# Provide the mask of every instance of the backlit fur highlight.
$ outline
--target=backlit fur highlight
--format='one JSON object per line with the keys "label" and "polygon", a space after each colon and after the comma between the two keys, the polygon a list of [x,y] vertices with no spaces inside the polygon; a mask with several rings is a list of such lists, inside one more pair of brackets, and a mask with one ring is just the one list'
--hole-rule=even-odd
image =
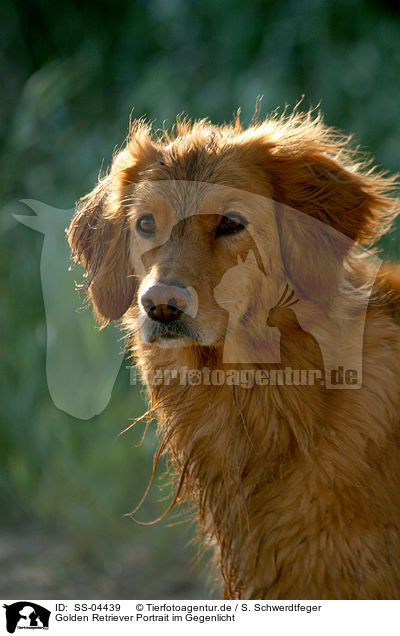
{"label": "backlit fur highlight", "polygon": [[[400,304],[398,271],[385,264],[375,282],[365,324],[363,352],[363,384],[360,389],[331,391],[322,386],[181,386],[177,380],[148,389],[152,412],[157,416],[160,441],[156,458],[167,453],[178,477],[176,499],[188,496],[196,502],[202,536],[211,544],[224,581],[226,598],[301,599],[400,599]],[[255,306],[265,311],[265,321],[288,283],[303,304],[303,318],[310,326],[339,283],[345,291],[331,306],[341,330],[346,330],[366,295],[369,267],[341,245],[336,248],[328,237],[320,250],[301,241],[301,229],[283,215],[271,216],[264,262],[270,259],[264,272],[261,263],[247,260],[250,249],[258,257],[250,236],[223,249],[213,242],[211,265],[206,247],[182,228],[180,248],[174,251],[173,235],[148,267],[179,276],[199,290],[199,305],[215,313],[214,333],[199,311],[199,331],[215,342],[195,342],[176,348],[145,344],[138,332],[138,298],[143,281],[137,279],[138,256],[135,251],[133,212],[138,191],[149,202],[158,195],[153,183],[181,181],[209,183],[277,201],[326,224],[355,242],[370,246],[389,229],[399,210],[393,191],[397,180],[377,171],[349,147],[351,141],[325,125],[320,116],[297,113],[274,117],[244,130],[237,116],[232,125],[214,126],[209,122],[178,119],[173,131],[155,131],[143,121],[133,122],[126,146],[114,158],[109,173],[81,203],[68,231],[73,253],[88,271],[88,294],[103,324],[121,317],[130,335],[130,347],[145,380],[153,369],[224,369],[222,334],[228,323],[224,310],[213,304],[206,286],[222,280],[224,272],[240,261],[249,263],[246,285],[255,292],[247,313],[249,327],[241,344],[251,349]],[[284,356],[294,368],[319,369],[321,352],[296,320],[290,332],[292,310],[286,309],[285,333],[296,333],[294,341],[286,336]],[[329,279],[330,261],[339,258],[351,263],[343,280]],[[190,231],[206,236],[205,222]],[[272,339],[256,346],[273,347]]]}

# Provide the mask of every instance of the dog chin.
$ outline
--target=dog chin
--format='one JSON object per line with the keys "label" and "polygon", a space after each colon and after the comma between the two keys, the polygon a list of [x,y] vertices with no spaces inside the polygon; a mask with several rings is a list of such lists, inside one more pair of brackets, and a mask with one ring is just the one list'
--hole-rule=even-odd
{"label": "dog chin", "polygon": [[154,345],[164,349],[178,348],[182,348],[192,346],[195,342],[199,341],[195,341],[190,338],[186,337],[159,337],[151,342],[147,342],[147,344]]}

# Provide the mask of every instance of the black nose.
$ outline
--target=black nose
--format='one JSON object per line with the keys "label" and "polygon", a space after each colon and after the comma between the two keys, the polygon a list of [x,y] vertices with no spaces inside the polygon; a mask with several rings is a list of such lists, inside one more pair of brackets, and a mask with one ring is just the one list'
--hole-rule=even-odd
{"label": "black nose", "polygon": [[142,294],[140,301],[149,318],[156,321],[167,323],[178,319],[185,309],[188,301],[188,293],[185,287],[161,283],[154,284]]}

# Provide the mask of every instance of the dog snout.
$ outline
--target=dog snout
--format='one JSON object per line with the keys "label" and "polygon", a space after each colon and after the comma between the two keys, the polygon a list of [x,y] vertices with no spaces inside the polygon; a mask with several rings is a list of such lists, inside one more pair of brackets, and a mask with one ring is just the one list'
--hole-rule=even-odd
{"label": "dog snout", "polygon": [[149,317],[153,320],[165,323],[178,319],[187,307],[189,300],[189,291],[182,285],[159,283],[155,283],[144,292],[141,296],[140,301],[143,308]]}

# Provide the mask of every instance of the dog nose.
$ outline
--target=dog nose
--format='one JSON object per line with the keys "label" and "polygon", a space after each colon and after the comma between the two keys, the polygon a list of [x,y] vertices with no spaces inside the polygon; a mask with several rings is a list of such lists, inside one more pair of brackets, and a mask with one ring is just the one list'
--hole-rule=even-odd
{"label": "dog nose", "polygon": [[178,319],[185,309],[188,301],[188,292],[185,287],[172,284],[155,283],[142,294],[140,301],[149,318],[153,320],[166,323]]}

